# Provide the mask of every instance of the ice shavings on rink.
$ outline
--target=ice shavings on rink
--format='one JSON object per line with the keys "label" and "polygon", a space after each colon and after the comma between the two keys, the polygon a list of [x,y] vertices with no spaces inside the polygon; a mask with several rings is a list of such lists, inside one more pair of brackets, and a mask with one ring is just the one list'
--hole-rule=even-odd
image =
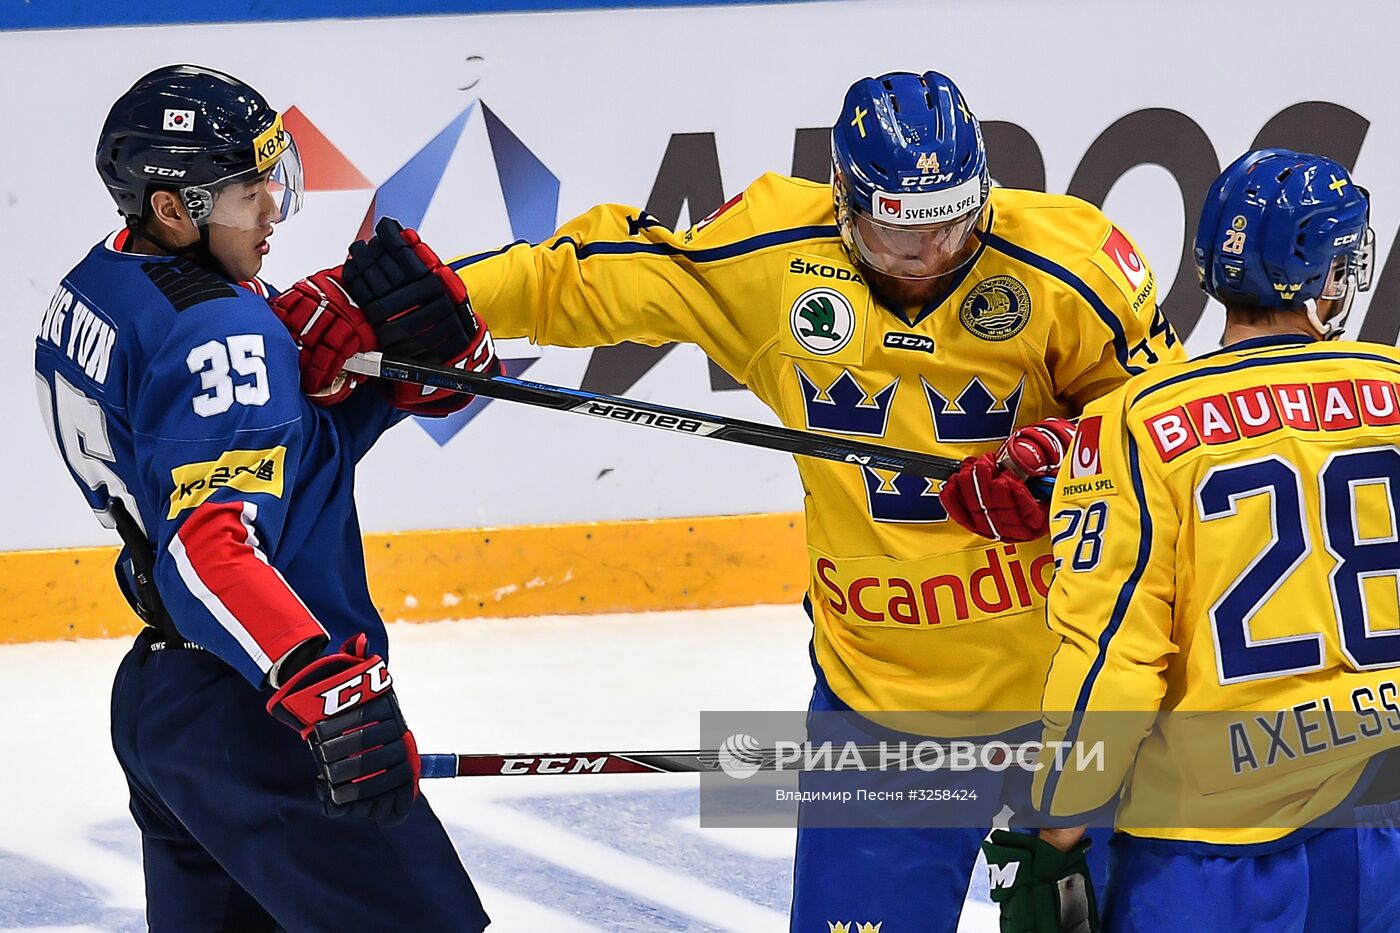
{"label": "ice shavings on rink", "polygon": [[[699,742],[699,710],[804,709],[812,684],[805,651],[811,625],[797,606],[695,612],[455,622],[389,627],[396,686],[421,748],[433,752],[532,752],[695,747]],[[462,779],[428,782],[425,790],[448,829],[500,933],[572,933],[576,931],[727,931],[783,933],[791,888],[791,829],[700,829],[697,781],[692,775],[588,775]],[[17,718],[14,750],[4,778],[10,806],[0,824],[0,931],[136,933],[144,928],[139,836],[126,811],[125,784],[109,749],[107,705],[112,678],[126,641],[0,646],[0,663],[11,674],[0,688],[0,703]],[[983,878],[976,876],[960,930],[979,933],[997,928]],[[38,695],[53,698],[42,705],[25,700]]]}

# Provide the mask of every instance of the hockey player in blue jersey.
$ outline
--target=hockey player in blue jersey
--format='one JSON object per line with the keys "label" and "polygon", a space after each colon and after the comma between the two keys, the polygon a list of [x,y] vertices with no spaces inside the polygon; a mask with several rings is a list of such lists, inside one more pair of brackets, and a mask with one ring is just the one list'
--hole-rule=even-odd
{"label": "hockey player in blue jersey", "polygon": [[[412,411],[438,413],[466,401],[360,392],[334,409],[315,404],[301,393],[297,344],[269,305],[268,288],[256,280],[275,225],[299,207],[302,185],[296,148],[278,113],[251,87],[224,74],[193,66],[170,66],[143,77],[115,103],[102,130],[96,163],[126,226],[98,245],[64,278],[43,317],[35,355],[41,409],[61,457],[97,518],[123,535],[117,580],[146,626],[119,667],[112,699],[113,744],[129,785],[131,810],[142,833],[148,921],[153,931],[482,930],[489,921],[447,834],[418,790],[418,754],[394,695],[384,627],[369,596],[352,488],[356,464],[382,433]],[[489,336],[466,304],[443,291],[370,328],[361,314],[350,324],[337,270],[331,269],[274,298],[307,335],[351,326],[364,345],[487,370],[495,365]],[[337,401],[339,385],[316,402]]]}

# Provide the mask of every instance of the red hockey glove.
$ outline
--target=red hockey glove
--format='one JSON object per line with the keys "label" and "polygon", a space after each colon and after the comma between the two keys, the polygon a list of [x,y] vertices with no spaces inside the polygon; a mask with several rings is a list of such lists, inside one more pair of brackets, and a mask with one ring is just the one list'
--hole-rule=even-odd
{"label": "red hockey glove", "polygon": [[407,816],[416,797],[421,765],[416,743],[401,714],[383,658],[367,653],[367,638],[362,633],[347,640],[339,653],[320,657],[293,675],[271,698],[266,707],[273,716],[293,728],[308,742],[320,772],[319,782],[327,815],[364,815],[387,827],[398,824]]}
{"label": "red hockey glove", "polygon": [[345,362],[355,353],[375,350],[378,346],[373,332],[360,309],[350,300],[341,283],[341,266],[313,274],[270,301],[272,308],[298,342],[302,390],[317,404],[327,406],[341,402],[358,384],[355,378],[342,372]]}
{"label": "red hockey glove", "polygon": [[940,492],[940,499],[950,517],[962,527],[984,537],[1011,542],[1029,541],[1045,535],[1048,524],[1048,504],[1035,498],[1025,484],[1027,478],[1054,477],[1072,441],[1075,426],[1064,419],[1053,418],[1017,429],[996,453],[967,458],[958,472],[946,482]]}
{"label": "red hockey glove", "polygon": [[1024,479],[1039,477],[1054,477],[1072,444],[1076,429],[1074,423],[1062,418],[1052,417],[1014,431],[997,453],[996,461],[998,465]]}
{"label": "red hockey glove", "polygon": [[[465,284],[412,229],[404,229],[396,220],[386,217],[380,219],[370,240],[353,243],[344,270],[345,290],[360,307],[387,357],[444,365],[493,376],[502,372],[489,331],[471,308]],[[442,415],[464,408],[472,396],[400,383],[387,387],[394,406],[419,414]]]}
{"label": "red hockey glove", "polygon": [[998,468],[992,453],[986,453],[979,456],[966,458],[958,472],[948,479],[940,491],[940,499],[949,516],[960,526],[983,537],[1010,542],[1030,541],[1046,533],[1048,506],[1034,498],[1024,482],[1011,473]]}

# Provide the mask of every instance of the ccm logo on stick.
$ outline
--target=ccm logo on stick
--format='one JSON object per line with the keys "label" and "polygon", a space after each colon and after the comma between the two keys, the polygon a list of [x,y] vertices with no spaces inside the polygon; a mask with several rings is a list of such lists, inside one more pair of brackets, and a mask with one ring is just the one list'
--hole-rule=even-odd
{"label": "ccm logo on stick", "polygon": [[539,757],[509,758],[504,761],[499,773],[507,775],[518,774],[531,774],[602,773],[607,761],[607,756],[592,758],[583,756]]}
{"label": "ccm logo on stick", "polygon": [[381,660],[367,670],[319,694],[324,699],[323,712],[326,717],[333,716],[354,706],[366,699],[381,693],[391,685],[392,677],[388,674],[385,661]]}

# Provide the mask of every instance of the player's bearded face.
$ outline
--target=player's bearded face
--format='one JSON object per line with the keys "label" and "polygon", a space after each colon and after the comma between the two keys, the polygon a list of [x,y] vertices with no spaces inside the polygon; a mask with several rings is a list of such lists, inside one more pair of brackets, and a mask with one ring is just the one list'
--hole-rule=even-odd
{"label": "player's bearded face", "polygon": [[901,280],[930,280],[948,274],[958,268],[970,258],[975,244],[970,237],[982,213],[978,210],[946,222],[917,226],[897,226],[883,223],[857,210],[852,210],[851,233],[861,260],[876,272]]}

